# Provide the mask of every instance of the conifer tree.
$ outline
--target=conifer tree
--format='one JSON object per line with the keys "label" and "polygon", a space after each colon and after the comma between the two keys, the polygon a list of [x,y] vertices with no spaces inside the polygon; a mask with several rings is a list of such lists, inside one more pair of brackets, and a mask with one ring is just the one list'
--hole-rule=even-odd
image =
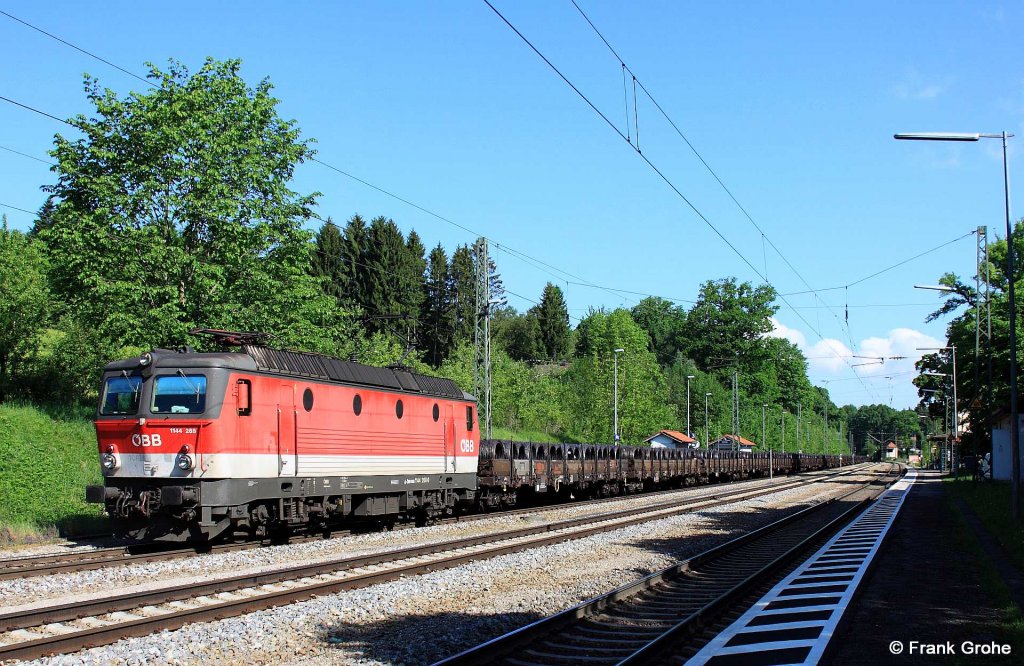
{"label": "conifer tree", "polygon": [[474,263],[471,251],[468,246],[462,245],[456,249],[451,259],[450,278],[455,317],[455,338],[457,342],[467,341],[472,343],[476,318],[475,283],[475,276]]}
{"label": "conifer tree", "polygon": [[343,296],[348,303],[362,307],[365,303],[369,289],[367,282],[368,276],[366,265],[368,241],[368,229],[361,215],[355,214],[348,222],[344,230],[342,252],[344,274],[343,287]]}
{"label": "conifer tree", "polygon": [[324,291],[340,302],[343,298],[345,290],[346,270],[343,254],[343,240],[341,232],[329,216],[317,234],[311,268],[313,275],[321,279]]}
{"label": "conifer tree", "polygon": [[427,352],[429,362],[436,367],[447,357],[451,350],[455,334],[456,316],[450,280],[447,254],[440,243],[430,252],[425,287],[424,313],[421,332],[421,348]]}
{"label": "conifer tree", "polygon": [[549,282],[544,288],[539,305],[532,309],[535,313],[538,320],[541,346],[547,358],[553,361],[566,357],[568,353],[569,331],[569,316],[562,290],[557,286]]}

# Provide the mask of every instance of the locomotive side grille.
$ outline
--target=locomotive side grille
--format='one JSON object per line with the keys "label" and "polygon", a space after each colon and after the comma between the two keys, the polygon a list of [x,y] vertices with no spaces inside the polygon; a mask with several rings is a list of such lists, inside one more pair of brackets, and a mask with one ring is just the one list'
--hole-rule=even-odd
{"label": "locomotive side grille", "polygon": [[422,375],[417,375],[416,379],[423,391],[428,393],[442,395],[456,399],[462,399],[463,394],[454,381],[448,379]]}
{"label": "locomotive side grille", "polygon": [[399,391],[420,392],[459,400],[463,400],[463,393],[454,381],[444,378],[432,377],[395,369],[374,367],[321,355],[280,350],[254,345],[244,345],[243,350],[255,361],[258,368],[283,374],[334,381],[349,384],[379,387]]}
{"label": "locomotive side grille", "polygon": [[253,358],[261,369],[272,370],[289,374],[308,377],[328,378],[327,372],[318,356],[311,354],[304,354],[248,345],[243,347],[246,353]]}
{"label": "locomotive side grille", "polygon": [[404,390],[419,392],[421,391],[420,387],[415,378],[411,373],[398,370],[400,371],[393,372]]}

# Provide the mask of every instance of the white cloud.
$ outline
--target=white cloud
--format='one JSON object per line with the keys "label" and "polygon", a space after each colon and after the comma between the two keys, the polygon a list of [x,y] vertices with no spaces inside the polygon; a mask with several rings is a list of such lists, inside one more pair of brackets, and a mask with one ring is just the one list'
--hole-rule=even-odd
{"label": "white cloud", "polygon": [[948,81],[942,82],[926,81],[915,68],[910,67],[905,70],[903,79],[892,86],[892,94],[900,100],[931,100],[940,96],[950,86]]}
{"label": "white cloud", "polygon": [[773,330],[767,335],[770,337],[782,338],[788,340],[797,346],[802,350],[806,348],[806,337],[803,333],[796,329],[790,328],[786,326],[773,317],[771,321],[773,325]]}
{"label": "white cloud", "polygon": [[823,339],[809,345],[806,335],[800,330],[789,327],[773,318],[774,330],[768,335],[789,340],[798,346],[808,360],[808,368],[812,383],[828,386],[836,404],[869,404],[878,402],[889,403],[898,408],[909,407],[917,402],[916,389],[910,381],[916,376],[914,365],[922,356],[931,352],[918,349],[941,347],[946,343],[912,328],[896,328],[888,331],[884,337],[874,336],[862,339],[855,353],[839,339]]}

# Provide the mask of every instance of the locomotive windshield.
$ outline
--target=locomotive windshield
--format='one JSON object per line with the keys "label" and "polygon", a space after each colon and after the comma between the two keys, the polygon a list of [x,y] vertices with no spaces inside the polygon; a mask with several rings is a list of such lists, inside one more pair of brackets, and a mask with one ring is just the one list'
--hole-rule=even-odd
{"label": "locomotive windshield", "polygon": [[175,375],[157,377],[153,394],[153,401],[151,409],[153,413],[188,414],[196,414],[201,413],[205,410],[206,390],[207,381],[205,375],[187,375],[180,371]]}
{"label": "locomotive windshield", "polygon": [[124,374],[121,376],[108,378],[105,383],[100,412],[102,415],[133,414],[138,410],[142,381],[142,377]]}

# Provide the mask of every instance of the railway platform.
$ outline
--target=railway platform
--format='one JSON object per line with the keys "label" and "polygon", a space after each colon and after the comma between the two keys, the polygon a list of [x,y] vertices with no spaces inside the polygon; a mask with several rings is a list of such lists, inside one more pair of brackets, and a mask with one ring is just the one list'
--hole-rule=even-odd
{"label": "railway platform", "polygon": [[[881,664],[955,663],[1018,664],[1024,659],[1024,645],[1009,645],[1010,654],[984,653],[985,646],[999,645],[1005,642],[995,628],[1002,612],[999,605],[986,591],[981,581],[977,556],[957,536],[957,528],[950,516],[941,474],[935,471],[921,471],[902,512],[853,606],[844,619],[826,654],[826,662],[843,666],[877,666]],[[1006,557],[1002,553],[986,551],[982,542],[987,535],[972,532],[972,536],[983,548],[983,556],[992,560]],[[953,646],[952,652],[943,655],[938,646]],[[936,646],[932,654],[924,646]],[[914,655],[910,653],[911,642],[915,643]]]}
{"label": "railway platform", "polygon": [[845,528],[701,649],[687,664],[721,666],[831,663],[844,666],[877,666],[881,664],[964,663],[977,657],[980,663],[1019,663],[1024,646],[1006,644],[993,628],[1001,613],[997,603],[986,593],[978,577],[975,556],[960,539],[949,514],[940,474],[932,471],[911,472],[869,511]]}

